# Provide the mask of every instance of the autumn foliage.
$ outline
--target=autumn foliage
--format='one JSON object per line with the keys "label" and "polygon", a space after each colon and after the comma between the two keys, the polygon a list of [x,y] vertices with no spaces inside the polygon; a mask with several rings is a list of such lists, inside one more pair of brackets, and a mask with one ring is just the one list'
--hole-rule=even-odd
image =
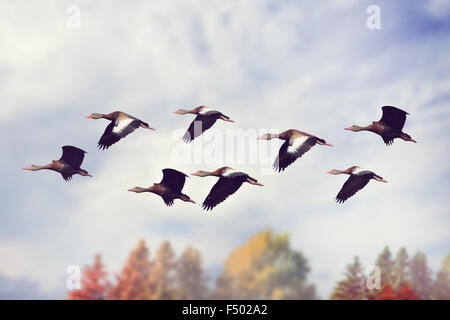
{"label": "autumn foliage", "polygon": [[[308,282],[307,276],[310,270],[306,259],[301,252],[290,248],[288,234],[275,234],[269,229],[251,237],[243,245],[233,249],[225,261],[221,274],[212,282],[203,269],[201,252],[189,246],[177,257],[168,241],[162,242],[153,254],[144,240],[140,240],[137,245],[130,253],[121,270],[116,274],[110,274],[106,271],[100,254],[95,256],[93,264],[82,268],[81,289],[68,291],[66,299],[79,300],[95,300],[112,299],[116,300],[157,299],[318,299],[314,285]],[[441,268],[433,279],[424,254],[419,252],[410,258],[404,248],[400,249],[394,258],[387,246],[374,261],[380,270],[381,278],[376,288],[368,286],[368,277],[359,258],[355,257],[353,262],[347,266],[343,279],[337,282],[329,299],[346,300],[405,300],[428,299],[450,299],[450,253],[444,260]]]}

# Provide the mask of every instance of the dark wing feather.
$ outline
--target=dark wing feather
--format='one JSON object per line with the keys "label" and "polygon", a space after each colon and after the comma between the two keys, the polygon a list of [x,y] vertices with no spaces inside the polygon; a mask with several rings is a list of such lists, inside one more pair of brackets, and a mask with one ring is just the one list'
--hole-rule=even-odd
{"label": "dark wing feather", "polygon": [[380,121],[386,124],[393,129],[399,131],[401,131],[403,127],[406,120],[406,116],[408,113],[402,110],[395,107],[389,106],[383,106],[382,109],[383,113],[382,117]]}
{"label": "dark wing feather", "polygon": [[62,147],[63,153],[59,160],[69,165],[74,168],[80,168],[84,158],[84,155],[86,152],[78,148],[71,146],[64,146]]}
{"label": "dark wing feather", "polygon": [[210,111],[204,115],[198,114],[194,120],[191,123],[187,131],[182,139],[185,142],[190,142],[207,130],[212,127],[222,113]]}
{"label": "dark wing feather", "polygon": [[336,202],[341,203],[345,202],[345,201],[367,185],[371,178],[371,176],[369,175],[351,175],[344,184],[343,186],[336,197]]}
{"label": "dark wing feather", "polygon": [[169,207],[173,205],[174,201],[174,197],[168,196],[169,195],[165,195],[161,196],[166,205],[167,206]]}
{"label": "dark wing feather", "polygon": [[161,182],[159,183],[171,189],[172,192],[176,193],[180,193],[184,186],[186,177],[186,176],[188,176],[183,173],[173,169],[164,169],[162,170],[163,174],[163,178]]}
{"label": "dark wing feather", "polygon": [[60,173],[65,181],[70,181],[72,179],[73,173],[70,173],[62,171]]}
{"label": "dark wing feather", "polygon": [[286,140],[280,148],[279,153],[273,165],[274,169],[279,172],[284,170],[297,159],[299,158],[308,151],[315,145],[316,141],[316,137],[309,137],[306,141],[299,146],[293,153],[287,152],[290,145],[289,140]]}
{"label": "dark wing feather", "polygon": [[386,145],[390,146],[391,145],[394,143],[394,137],[386,135],[384,135],[382,134],[381,136]]}
{"label": "dark wing feather", "polygon": [[116,122],[112,121],[106,128],[103,134],[98,143],[98,147],[101,149],[108,149],[110,146],[134,131],[141,125],[141,120],[135,119],[125,127],[119,132],[112,132],[116,126]]}
{"label": "dark wing feather", "polygon": [[202,207],[206,210],[212,210],[216,206],[222,202],[237,191],[241,186],[243,184],[244,180],[240,178],[231,178],[221,177],[216,183],[213,187],[208,195],[204,201]]}

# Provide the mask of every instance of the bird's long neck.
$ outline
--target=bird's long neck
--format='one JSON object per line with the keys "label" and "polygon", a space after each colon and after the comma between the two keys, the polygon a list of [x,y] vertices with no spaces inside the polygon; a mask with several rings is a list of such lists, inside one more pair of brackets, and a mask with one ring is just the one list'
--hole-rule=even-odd
{"label": "bird's long neck", "polygon": [[344,174],[348,174],[352,173],[348,170],[350,169],[342,170],[334,169],[328,172],[329,173],[335,175]]}
{"label": "bird's long neck", "polygon": [[215,171],[211,172],[205,171],[199,174],[200,177],[215,176],[220,176],[221,172],[220,174],[218,170]]}
{"label": "bird's long neck", "polygon": [[188,114],[195,114],[199,112],[195,109],[189,110],[183,109],[181,109],[176,112],[179,114],[183,114],[181,115]]}

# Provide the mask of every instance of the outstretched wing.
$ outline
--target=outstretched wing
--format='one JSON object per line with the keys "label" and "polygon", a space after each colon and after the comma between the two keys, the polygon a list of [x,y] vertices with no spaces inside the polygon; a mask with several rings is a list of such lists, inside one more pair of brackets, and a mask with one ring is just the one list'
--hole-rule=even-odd
{"label": "outstretched wing", "polygon": [[204,114],[198,114],[194,120],[191,123],[187,131],[182,139],[185,142],[190,142],[200,135],[205,131],[212,127],[217,120],[221,113],[216,111],[210,111]]}
{"label": "outstretched wing", "polygon": [[98,147],[101,149],[108,149],[110,146],[134,131],[141,125],[141,121],[137,119],[128,118],[124,118],[126,119],[116,121],[116,122],[112,121],[106,128],[103,134],[98,143]]}
{"label": "outstretched wing", "polygon": [[164,169],[162,170],[163,174],[163,178],[161,182],[160,183],[169,188],[174,192],[176,193],[180,193],[184,186],[186,177],[186,176],[188,176],[183,173],[173,169]]}
{"label": "outstretched wing", "polygon": [[[85,151],[73,146],[64,146],[62,147],[63,153],[59,160],[69,165],[74,168],[80,168],[84,158]],[[63,179],[67,180],[65,177]]]}
{"label": "outstretched wing", "polygon": [[213,187],[208,195],[204,201],[202,206],[206,211],[211,210],[226,199],[233,194],[240,188],[243,183],[243,179],[237,178],[229,178],[221,177],[216,183]]}
{"label": "outstretched wing", "polygon": [[393,129],[397,131],[401,131],[403,127],[406,120],[406,116],[408,113],[402,110],[392,106],[383,106],[382,109],[383,114],[381,119],[379,120],[384,123]]}
{"label": "outstretched wing", "polygon": [[371,178],[371,176],[369,175],[351,175],[344,184],[343,186],[336,197],[336,202],[341,203],[345,202],[345,201],[367,185]]}
{"label": "outstretched wing", "polygon": [[316,141],[316,137],[302,136],[294,139],[292,145],[290,143],[287,139],[280,148],[279,153],[273,165],[274,169],[279,172],[284,170],[298,158],[308,151],[315,145]]}

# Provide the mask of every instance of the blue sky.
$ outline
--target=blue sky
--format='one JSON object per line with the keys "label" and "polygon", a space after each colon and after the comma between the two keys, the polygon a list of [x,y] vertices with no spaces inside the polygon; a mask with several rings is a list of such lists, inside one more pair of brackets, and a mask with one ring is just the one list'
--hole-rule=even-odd
{"label": "blue sky", "polygon": [[[369,266],[386,244],[395,252],[404,245],[411,255],[419,249],[427,254],[431,266],[435,271],[450,248],[448,133],[450,122],[450,7],[447,1],[251,1],[136,1],[133,5],[118,1],[46,1],[31,8],[26,1],[0,3],[0,135],[3,206],[0,227],[0,297],[63,298],[67,265],[91,263],[93,254],[101,251],[110,271],[118,271],[130,250],[142,236],[153,251],[162,240],[170,240],[178,253],[189,244],[201,250],[208,270],[217,270],[230,251],[252,234],[266,227],[290,233],[292,246],[305,254],[311,267],[310,281],[316,284],[320,296],[326,298],[347,264],[356,254]],[[167,209],[159,198],[126,193],[126,188],[160,181],[162,168],[173,167],[187,173],[218,168],[223,163],[193,164],[175,162],[171,152],[180,145],[173,137],[175,131],[185,129],[193,118],[175,115],[170,112],[199,105],[215,106],[237,122],[218,124],[209,136],[234,129],[261,130],[295,128],[318,135],[334,145],[333,149],[317,146],[282,174],[264,175],[256,163],[239,164],[239,168],[258,178],[265,187],[246,186],[212,213],[205,215],[198,206],[180,202]],[[158,130],[154,132],[139,130],[105,152],[96,151],[96,143],[107,123],[82,118],[93,112],[109,112],[119,109],[138,116]],[[419,144],[398,141],[388,149],[375,134],[345,132],[343,128],[353,124],[365,125],[380,118],[382,105],[395,105],[411,113],[404,128]],[[76,176],[69,184],[52,172],[31,173],[18,170],[25,165],[59,159],[61,146],[69,143],[88,151],[83,167],[95,176],[91,179]],[[342,206],[332,201],[345,179],[323,174],[333,168],[343,169],[356,164],[373,170],[390,182],[382,185],[373,182]],[[215,180],[191,178],[184,189],[194,200],[202,201]],[[366,8],[373,3],[381,8],[381,30],[368,30]],[[81,10],[81,29],[68,31],[66,8],[75,3]],[[201,148],[202,140],[182,149]],[[278,141],[271,141],[272,152],[282,144]]]}

